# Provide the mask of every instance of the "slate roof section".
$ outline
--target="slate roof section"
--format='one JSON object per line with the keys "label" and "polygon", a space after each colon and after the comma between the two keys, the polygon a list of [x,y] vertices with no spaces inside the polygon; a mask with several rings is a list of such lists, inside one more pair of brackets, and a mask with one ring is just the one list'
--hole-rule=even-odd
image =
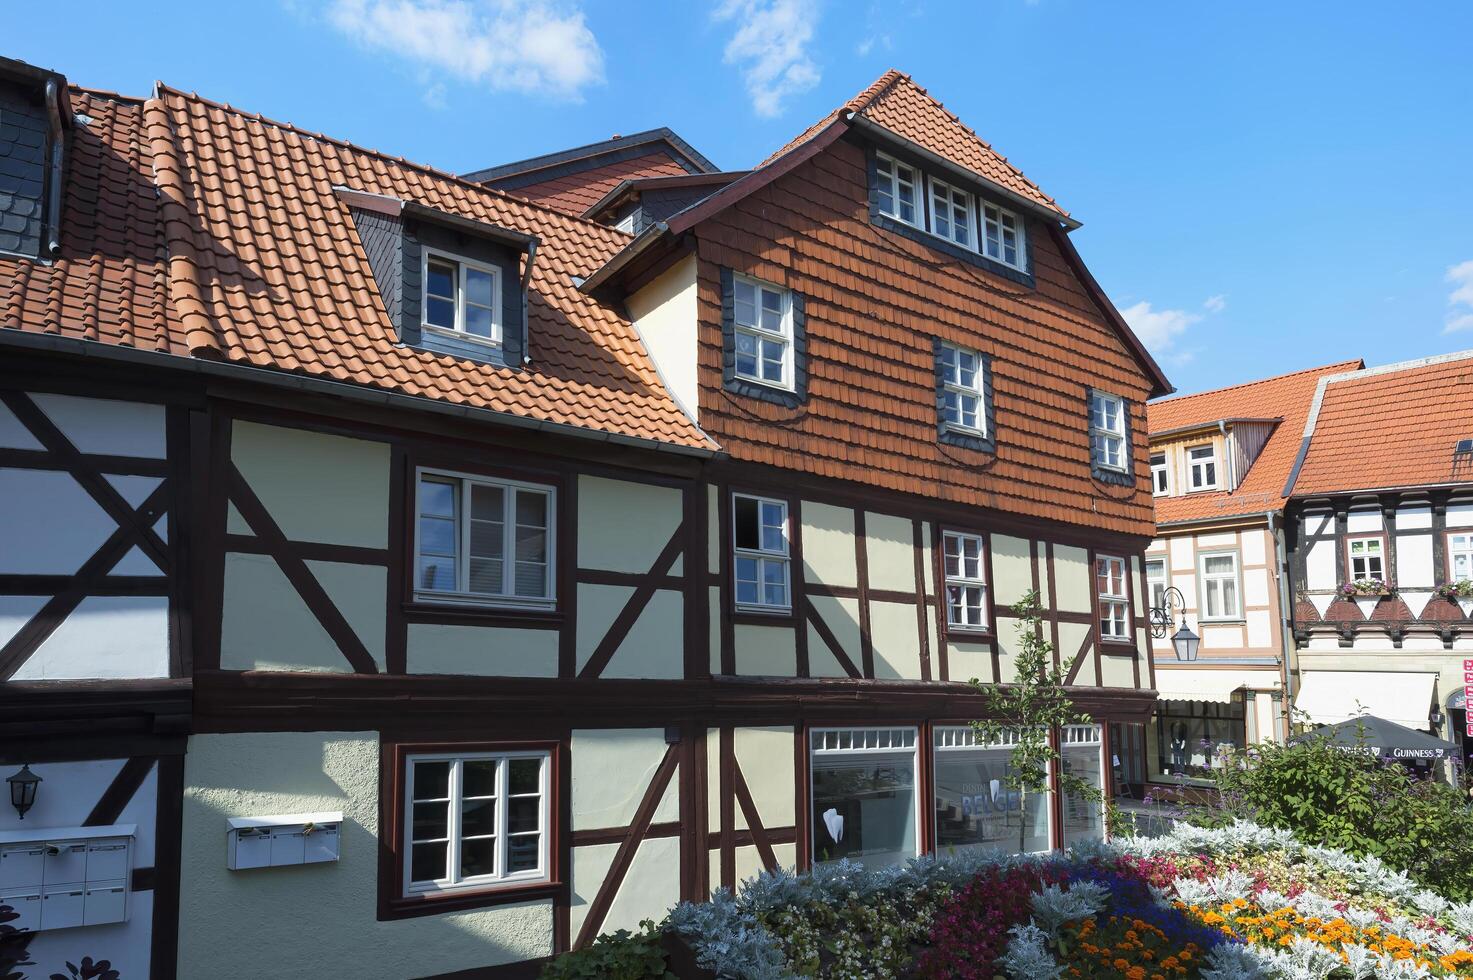
{"label": "slate roof section", "polygon": [[545,182],[507,189],[508,193],[533,201],[567,214],[581,216],[616,187],[629,180],[644,178],[683,176],[688,172],[663,154],[651,154],[549,179]]}
{"label": "slate roof section", "polygon": [[1473,354],[1472,350],[1390,365],[1325,379],[1317,413],[1310,421],[1309,449],[1291,490],[1293,498],[1357,491],[1473,483],[1473,454],[1454,452],[1458,441],[1473,438]]}
{"label": "slate roof section", "polygon": [[1147,404],[1148,428],[1153,437],[1190,428],[1213,426],[1220,420],[1245,419],[1276,419],[1280,420],[1235,492],[1213,491],[1155,498],[1156,521],[1163,525],[1236,517],[1283,509],[1282,488],[1294,464],[1317,384],[1321,378],[1358,369],[1364,362],[1351,360],[1214,390],[1158,400]]}

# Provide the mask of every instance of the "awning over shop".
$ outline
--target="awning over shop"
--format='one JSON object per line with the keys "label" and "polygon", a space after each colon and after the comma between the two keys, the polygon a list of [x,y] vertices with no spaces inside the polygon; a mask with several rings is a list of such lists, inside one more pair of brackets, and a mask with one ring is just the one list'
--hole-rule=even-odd
{"label": "awning over shop", "polygon": [[1374,716],[1365,716],[1332,725],[1320,727],[1306,734],[1297,736],[1291,741],[1302,741],[1314,738],[1325,738],[1338,747],[1362,750],[1382,758],[1400,761],[1419,760],[1440,760],[1450,756],[1456,758],[1459,749],[1458,745]]}
{"label": "awning over shop", "polygon": [[1331,725],[1365,714],[1376,716],[1413,729],[1426,729],[1437,677],[1436,673],[1348,671],[1305,671],[1295,705],[1316,724]]}
{"label": "awning over shop", "polygon": [[1277,685],[1278,674],[1227,669],[1157,669],[1156,684],[1159,700],[1195,701],[1229,703],[1235,692],[1244,687]]}

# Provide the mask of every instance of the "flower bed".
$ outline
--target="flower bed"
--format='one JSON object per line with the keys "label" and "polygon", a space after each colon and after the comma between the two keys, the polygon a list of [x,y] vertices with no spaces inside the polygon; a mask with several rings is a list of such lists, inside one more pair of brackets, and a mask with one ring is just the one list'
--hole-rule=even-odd
{"label": "flower bed", "polygon": [[[845,862],[803,875],[767,874],[745,883],[738,896],[722,893],[711,902],[679,905],[660,928],[667,942],[676,942],[710,976],[771,980],[794,977],[923,978],[927,980],[990,980],[998,975],[1022,980],[1181,980],[1473,978],[1473,903],[1454,905],[1377,861],[1301,844],[1289,833],[1242,824],[1220,830],[1180,827],[1165,837],[1082,847],[1065,854],[1012,857],[966,855],[873,872]],[[553,963],[547,977],[593,976],[571,970],[578,953]]]}

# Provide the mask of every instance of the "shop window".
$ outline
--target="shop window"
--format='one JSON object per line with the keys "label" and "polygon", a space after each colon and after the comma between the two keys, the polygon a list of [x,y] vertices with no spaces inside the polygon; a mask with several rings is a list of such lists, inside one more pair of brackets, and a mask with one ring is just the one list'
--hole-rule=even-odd
{"label": "shop window", "polygon": [[1152,736],[1155,746],[1152,777],[1156,779],[1210,779],[1219,765],[1222,750],[1234,750],[1242,746],[1245,740],[1244,705],[1240,702],[1221,703],[1217,702],[1158,700]]}
{"label": "shop window", "polygon": [[917,732],[916,728],[813,729],[810,740],[812,857],[816,864],[847,858],[872,869],[898,865],[918,855]]}
{"label": "shop window", "polygon": [[934,817],[936,852],[943,854],[965,847],[978,847],[991,852],[1005,854],[1045,851],[1050,848],[1049,804],[1047,793],[1022,794],[1006,785],[1015,738],[986,744],[970,726],[936,727],[934,734]]}
{"label": "shop window", "polygon": [[[1069,725],[1062,730],[1060,752],[1063,771],[1082,780],[1102,794],[1104,787],[1104,768],[1102,730],[1099,725]],[[1081,793],[1065,793],[1062,803],[1063,821],[1063,841],[1066,846],[1089,840],[1102,840],[1105,834],[1103,805],[1101,799],[1092,799]]]}

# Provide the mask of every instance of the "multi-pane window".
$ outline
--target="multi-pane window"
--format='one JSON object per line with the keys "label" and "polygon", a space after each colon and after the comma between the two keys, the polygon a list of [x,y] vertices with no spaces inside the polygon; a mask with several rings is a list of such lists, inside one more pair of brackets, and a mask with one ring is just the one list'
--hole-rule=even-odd
{"label": "multi-pane window", "polygon": [[[1079,779],[1098,792],[1104,789],[1103,733],[1101,725],[1067,725],[1060,730],[1060,764],[1063,771]],[[1100,799],[1081,793],[1064,792],[1061,800],[1063,841],[1066,846],[1085,840],[1101,840],[1105,837],[1104,808]]]}
{"label": "multi-pane window", "polygon": [[943,538],[943,552],[947,621],[950,626],[965,629],[982,629],[987,627],[986,602],[986,586],[983,538],[979,535],[945,531]]}
{"label": "multi-pane window", "polygon": [[1448,534],[1448,559],[1452,582],[1473,580],[1473,533],[1460,532]]}
{"label": "multi-pane window", "polygon": [[1126,561],[1121,557],[1097,556],[1095,571],[1101,635],[1105,640],[1130,641],[1130,616]]}
{"label": "multi-pane window", "polygon": [[883,154],[876,154],[876,163],[878,208],[881,213],[910,225],[921,227],[921,219],[917,209],[917,186],[920,174],[914,168]]}
{"label": "multi-pane window", "polygon": [[496,268],[439,253],[426,250],[424,264],[423,308],[422,325],[426,328],[460,334],[468,338],[487,343],[501,343],[500,292],[499,272]]}
{"label": "multi-pane window", "polygon": [[971,194],[931,177],[931,229],[934,234],[970,249],[976,248],[973,225],[973,206]]}
{"label": "multi-pane window", "polygon": [[1188,448],[1188,458],[1190,489],[1194,491],[1217,489],[1216,450],[1211,444]]}
{"label": "multi-pane window", "polygon": [[442,598],[549,607],[554,599],[552,550],[554,491],[549,487],[424,471],[418,477],[415,592]]}
{"label": "multi-pane window", "polygon": [[1164,609],[1165,603],[1165,591],[1167,586],[1166,563],[1164,559],[1147,559],[1146,564],[1147,582],[1149,590],[1150,608],[1155,609]]}
{"label": "multi-pane window", "polygon": [[791,294],[787,291],[745,277],[737,276],[733,278],[733,324],[735,336],[735,373],[740,378],[769,385],[791,389],[793,385],[792,355],[793,345]]}
{"label": "multi-pane window", "polygon": [[1150,462],[1154,495],[1167,495],[1170,490],[1167,456],[1164,452],[1150,454]]}
{"label": "multi-pane window", "polygon": [[1018,732],[1005,732],[998,743],[987,743],[969,726],[935,726],[934,731],[934,823],[937,854],[947,854],[964,847],[979,847],[987,851],[1004,854],[1046,851],[1050,846],[1050,793],[1021,793],[1009,783],[1016,772],[1011,755],[1019,740]]}
{"label": "multi-pane window", "polygon": [[1347,546],[1352,580],[1373,580],[1385,581],[1383,554],[1383,539],[1377,535],[1368,537],[1355,537],[1347,539]]}
{"label": "multi-pane window", "polygon": [[1017,269],[1023,269],[1022,223],[1016,215],[1009,211],[984,202],[982,209],[985,238],[985,254],[990,258]]}
{"label": "multi-pane window", "polygon": [[1201,619],[1208,620],[1242,618],[1237,553],[1215,553],[1200,556],[1199,578],[1201,583],[1203,603],[1200,613]]}
{"label": "multi-pane window", "polygon": [[786,610],[790,608],[789,587],[789,543],[787,503],[781,500],[737,494],[733,496],[733,524],[735,600],[739,607],[761,610]]}
{"label": "multi-pane window", "polygon": [[1126,471],[1126,423],[1124,400],[1117,396],[1095,391],[1090,394],[1090,437],[1092,461],[1096,467],[1122,472]]}
{"label": "multi-pane window", "polygon": [[942,343],[938,346],[941,378],[940,408],[942,429],[956,429],[985,436],[987,422],[984,402],[985,382],[982,356],[976,352]]}
{"label": "multi-pane window", "polygon": [[919,836],[917,830],[921,795],[917,791],[918,732],[914,727],[870,729],[813,729],[810,736],[810,828],[813,862],[822,863],[848,858],[872,869],[901,864],[918,855]]}
{"label": "multi-pane window", "polygon": [[404,826],[405,871],[404,886],[407,894],[466,889],[509,882],[532,882],[549,879],[548,833],[549,829],[550,753],[546,749],[503,753],[431,754],[407,756]]}

